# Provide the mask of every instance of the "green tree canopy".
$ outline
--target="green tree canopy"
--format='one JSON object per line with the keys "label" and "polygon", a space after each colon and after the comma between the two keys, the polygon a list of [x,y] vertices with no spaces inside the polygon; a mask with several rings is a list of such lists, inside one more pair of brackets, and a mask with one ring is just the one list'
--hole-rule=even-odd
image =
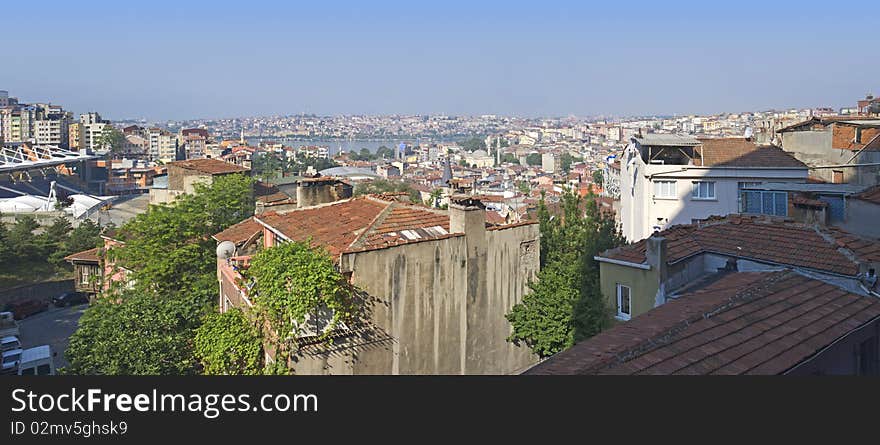
{"label": "green tree canopy", "polygon": [[561,215],[551,215],[542,196],[538,211],[541,236],[541,268],[537,282],[529,284],[532,290],[507,316],[513,327],[513,332],[509,339],[517,344],[524,343],[540,356],[546,357],[571,346],[576,342],[595,335],[609,323],[609,314],[599,287],[599,268],[594,256],[603,251],[623,244],[623,239],[612,217],[600,212],[594,195],[590,194],[584,199],[572,191],[563,195]]}
{"label": "green tree canopy", "polygon": [[600,186],[603,186],[604,182],[604,178],[603,171],[601,170],[596,170],[592,172],[592,176],[594,183],[595,183]]}
{"label": "green tree canopy", "polygon": [[193,326],[185,308],[172,299],[158,298],[154,295],[130,291],[118,302],[111,299],[100,299],[86,310],[80,319],[77,331],[72,336],[65,354],[71,365],[63,371],[67,374],[90,375],[171,375],[192,374],[196,370],[191,345]]}
{"label": "green tree canopy", "polygon": [[204,374],[213,375],[251,375],[260,374],[263,368],[262,361],[263,355],[261,334],[254,321],[246,314],[235,307],[223,313],[212,313],[206,316],[202,324],[197,328],[194,343],[195,354],[202,366]]}
{"label": "green tree canopy", "polygon": [[[198,184],[193,195],[183,195],[169,205],[153,206],[121,227],[116,237],[125,243],[109,250],[106,255],[118,265],[130,270],[131,289],[114,289],[112,294],[101,296],[98,304],[86,310],[78,329],[71,338],[72,347],[67,351],[72,373],[175,374],[196,372],[197,362],[192,347],[196,330],[208,314],[216,309],[216,243],[211,236],[253,214],[252,178],[239,174],[216,177],[210,185]],[[163,357],[158,344],[166,340],[169,349],[167,357]],[[103,317],[112,321],[108,323],[96,320]],[[148,327],[154,324],[161,328]]]}
{"label": "green tree canopy", "polygon": [[526,163],[531,166],[538,166],[542,165],[542,157],[540,153],[531,153],[527,155],[526,159]]}
{"label": "green tree canopy", "polygon": [[461,145],[466,151],[473,151],[481,149],[486,151],[486,145],[484,139],[478,136],[474,136],[462,142]]}

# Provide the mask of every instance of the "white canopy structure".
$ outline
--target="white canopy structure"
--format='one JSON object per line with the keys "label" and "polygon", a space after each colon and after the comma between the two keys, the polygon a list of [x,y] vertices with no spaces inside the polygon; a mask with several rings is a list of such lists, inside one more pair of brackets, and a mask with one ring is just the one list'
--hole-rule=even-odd
{"label": "white canopy structure", "polygon": [[54,146],[44,146],[21,144],[0,145],[0,172],[4,172],[53,166],[97,158],[96,156],[89,154],[85,151],[73,151]]}

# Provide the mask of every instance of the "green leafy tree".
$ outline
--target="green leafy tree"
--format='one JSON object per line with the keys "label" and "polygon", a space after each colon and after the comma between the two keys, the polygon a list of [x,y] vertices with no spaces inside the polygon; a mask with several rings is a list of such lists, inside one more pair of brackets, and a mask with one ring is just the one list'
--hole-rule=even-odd
{"label": "green leafy tree", "polygon": [[8,238],[10,249],[13,255],[20,260],[24,259],[28,260],[40,257],[41,254],[34,231],[40,227],[34,216],[28,215],[18,216],[15,223],[9,231],[7,238]]}
{"label": "green leafy tree", "polygon": [[481,149],[486,151],[486,145],[484,139],[478,136],[474,136],[462,142],[461,145],[466,151],[473,151]]}
{"label": "green leafy tree", "polygon": [[263,368],[262,361],[263,354],[261,333],[253,321],[241,310],[234,308],[222,313],[212,313],[205,317],[204,321],[196,330],[194,345],[195,354],[201,364],[204,374],[213,375],[254,375],[262,373]]}
{"label": "green leafy tree", "polygon": [[395,154],[394,150],[386,146],[382,145],[376,151],[376,158],[389,159],[394,158]]}
{"label": "green leafy tree", "polygon": [[503,153],[501,157],[501,161],[502,163],[506,163],[519,164],[519,160],[515,154],[511,153]]}
{"label": "green leafy tree", "polygon": [[63,373],[82,375],[172,375],[193,374],[196,370],[192,349],[193,326],[185,308],[172,299],[158,298],[154,295],[128,291],[119,302],[109,299],[100,299],[87,309],[79,321],[78,328],[71,337],[65,354],[70,364]]}
{"label": "green leafy tree", "polygon": [[72,230],[72,226],[69,220],[62,216],[58,216],[53,220],[52,224],[45,228],[42,234],[36,237],[36,242],[41,252],[41,257],[48,259],[49,263],[59,266],[65,263],[63,259],[68,253],[64,248],[64,243],[69,237]]}
{"label": "green leafy tree", "polygon": [[98,145],[104,149],[109,150],[114,156],[122,152],[126,141],[123,133],[114,126],[108,124],[103,127],[100,138],[98,140]]}
{"label": "green leafy tree", "polygon": [[253,176],[265,181],[276,178],[281,174],[283,163],[279,158],[277,154],[270,152],[260,152],[252,161],[252,172]]}
{"label": "green leafy tree", "polygon": [[69,237],[65,240],[63,248],[67,255],[97,247],[103,244],[101,237],[101,227],[97,224],[90,220],[86,219],[70,232]]}
{"label": "green leafy tree", "polygon": [[[130,270],[131,289],[116,289],[99,299],[101,303],[87,309],[71,341],[72,348],[67,351],[72,373],[129,374],[170,374],[195,373],[198,366],[192,347],[196,330],[207,315],[216,309],[216,243],[211,236],[253,214],[253,180],[243,174],[217,176],[210,185],[197,184],[194,194],[181,196],[170,205],[153,206],[121,227],[116,236],[125,244],[108,250],[106,255],[119,266]],[[166,340],[169,350],[165,357],[158,345]],[[97,320],[103,318],[111,320],[108,324]]]}
{"label": "green leafy tree", "polygon": [[528,181],[517,181],[516,185],[519,192],[525,195],[529,195],[531,191],[531,189]]}
{"label": "green leafy tree", "polygon": [[7,228],[5,223],[2,219],[2,214],[0,214],[0,265],[3,265],[7,260],[7,258],[10,254],[10,248],[9,231]]}
{"label": "green leafy tree", "polygon": [[612,217],[600,211],[594,195],[590,194],[584,199],[572,191],[563,194],[561,214],[552,216],[542,196],[538,211],[538,217],[541,236],[541,268],[537,282],[529,284],[532,290],[507,316],[514,330],[509,340],[517,344],[524,343],[540,356],[546,357],[571,346],[576,342],[595,335],[609,324],[609,314],[600,291],[599,268],[594,256],[603,251],[623,244],[623,239]]}
{"label": "green leafy tree", "polygon": [[540,153],[531,153],[527,155],[526,159],[526,163],[531,166],[538,166],[542,165],[542,157]]}
{"label": "green leafy tree", "polygon": [[273,331],[266,337],[275,339],[276,354],[281,351],[280,360],[285,361],[292,345],[290,340],[310,332],[317,333],[319,339],[324,340],[339,323],[351,323],[358,313],[354,290],[334,266],[332,259],[324,249],[310,247],[309,241],[303,242],[287,242],[259,252],[252,258],[250,266],[246,271],[246,277],[253,280],[252,294],[257,310]]}
{"label": "green leafy tree", "polygon": [[603,170],[596,170],[592,172],[592,176],[594,183],[595,183],[600,186],[603,186],[604,182]]}

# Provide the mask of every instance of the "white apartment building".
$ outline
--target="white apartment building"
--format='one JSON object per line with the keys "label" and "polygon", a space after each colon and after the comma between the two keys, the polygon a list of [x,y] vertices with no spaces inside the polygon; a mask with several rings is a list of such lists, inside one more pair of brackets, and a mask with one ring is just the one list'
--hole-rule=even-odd
{"label": "white apartment building", "polygon": [[47,145],[67,148],[69,142],[68,133],[69,117],[63,114],[50,116],[45,119],[35,121],[35,139],[37,145]]}
{"label": "white apartment building", "polygon": [[177,136],[167,131],[157,128],[150,128],[148,131],[148,153],[151,160],[156,161],[169,162],[176,160],[176,148]]}
{"label": "white apartment building", "polygon": [[[673,225],[685,224],[714,215],[722,216],[740,212],[740,189],[766,182],[806,182],[808,171],[807,166],[779,148],[771,146],[760,146],[745,138],[696,139],[692,137],[669,134],[649,134],[632,137],[620,160],[620,213],[623,235],[631,242],[649,237],[654,231],[663,230]],[[786,215],[788,202],[773,203],[778,209],[777,214]]]}

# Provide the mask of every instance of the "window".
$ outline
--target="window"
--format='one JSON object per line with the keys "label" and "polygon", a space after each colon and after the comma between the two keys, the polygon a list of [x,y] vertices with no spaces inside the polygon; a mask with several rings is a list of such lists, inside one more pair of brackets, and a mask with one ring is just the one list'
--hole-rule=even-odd
{"label": "window", "polygon": [[763,191],[744,190],[740,192],[740,212],[745,213],[769,215],[787,217],[787,192]]}
{"label": "window", "polygon": [[654,181],[654,198],[676,198],[677,194],[676,181]]}
{"label": "window", "polygon": [[27,369],[22,369],[20,374],[23,375],[35,375],[35,368],[25,368]]}
{"label": "window", "polygon": [[629,320],[631,316],[631,290],[628,286],[617,284],[617,318],[623,320]]}
{"label": "window", "polygon": [[88,284],[89,282],[89,278],[90,274],[89,267],[84,266],[80,269],[81,271],[81,284]]}
{"label": "window", "polygon": [[693,199],[716,199],[715,190],[715,182],[701,181],[695,181],[692,196]]}
{"label": "window", "polygon": [[42,364],[44,365],[39,365],[37,368],[37,375],[49,375],[51,371],[50,366],[49,364]]}

